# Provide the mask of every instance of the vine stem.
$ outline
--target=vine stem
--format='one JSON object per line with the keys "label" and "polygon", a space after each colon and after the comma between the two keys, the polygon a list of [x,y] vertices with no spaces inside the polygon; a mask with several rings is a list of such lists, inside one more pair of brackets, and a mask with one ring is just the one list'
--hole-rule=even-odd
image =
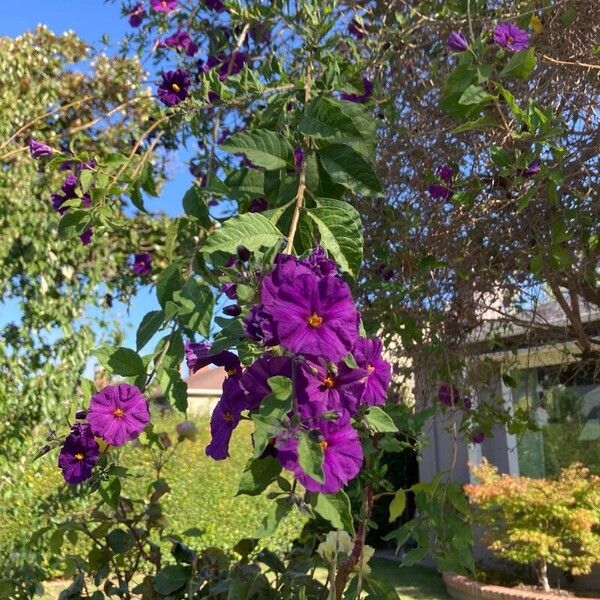
{"label": "vine stem", "polygon": [[[300,215],[304,202],[304,197],[306,189],[306,161],[303,155],[300,168],[298,189],[296,194],[295,201],[294,211],[287,240],[287,244],[284,253],[291,254],[293,249],[294,239],[296,233]],[[304,112],[306,113],[311,94],[312,62],[311,56],[308,54],[307,61],[304,89]]]}

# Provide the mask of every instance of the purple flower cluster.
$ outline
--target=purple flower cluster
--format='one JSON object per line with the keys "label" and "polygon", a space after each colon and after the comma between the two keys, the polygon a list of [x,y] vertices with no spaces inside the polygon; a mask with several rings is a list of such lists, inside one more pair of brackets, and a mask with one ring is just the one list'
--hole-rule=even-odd
{"label": "purple flower cluster", "polygon": [[119,446],[138,437],[150,419],[148,405],[141,391],[135,386],[124,383],[108,386],[93,395],[88,410],[77,414],[77,418],[87,419],[87,422],[80,422],[75,424],[66,438],[59,454],[58,465],[61,469],[66,482],[76,484],[89,478],[100,454],[99,447],[96,437],[101,438],[105,443],[115,446]]}
{"label": "purple flower cluster", "polygon": [[[244,411],[258,411],[265,397],[272,393],[267,381],[273,376],[283,376],[292,379],[295,399],[289,422],[274,438],[268,450],[310,491],[335,494],[359,473],[363,459],[362,444],[351,420],[363,406],[384,404],[391,377],[391,365],[382,357],[383,347],[379,339],[361,338],[359,332],[359,315],[348,286],[339,275],[336,263],[327,256],[323,248],[317,247],[305,259],[279,253],[272,269],[261,276],[259,287],[259,302],[251,306],[242,321],[245,334],[265,352],[244,371],[237,356],[227,351],[212,354],[208,344],[188,344],[185,351],[188,364],[192,372],[211,363],[226,368],[228,376],[223,385],[223,394],[212,415],[211,424],[212,439],[205,452],[217,460],[227,458],[230,438]],[[299,437],[303,433],[320,445],[323,452],[323,482],[316,481],[302,470],[298,454]]]}

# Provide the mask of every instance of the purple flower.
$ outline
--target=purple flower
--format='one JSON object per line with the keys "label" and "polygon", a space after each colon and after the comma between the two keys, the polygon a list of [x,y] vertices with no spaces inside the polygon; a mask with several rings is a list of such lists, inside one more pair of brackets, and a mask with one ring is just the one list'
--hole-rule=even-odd
{"label": "purple flower", "polygon": [[129,13],[129,23],[131,27],[139,27],[143,20],[146,15],[146,12],[144,6],[141,2],[137,2],[139,3],[135,4]]}
{"label": "purple flower", "polygon": [[241,71],[248,60],[247,54],[237,51],[231,54],[220,54],[216,56],[213,55],[209,56],[205,64],[201,64],[199,60],[199,65],[201,69],[205,73],[218,66],[219,79],[224,82],[229,76],[237,74]]}
{"label": "purple flower", "polygon": [[297,276],[293,281],[283,283],[276,291],[276,295],[269,309],[272,315],[281,345],[290,351],[295,353],[323,357],[335,362],[341,360],[353,347],[358,337],[358,315],[348,285],[339,278],[331,276],[320,279],[312,273]]}
{"label": "purple flower", "polygon": [[438,169],[438,175],[442,181],[447,183],[451,183],[454,173],[453,168],[448,165],[444,165]]}
{"label": "purple flower", "polygon": [[223,292],[228,298],[233,300],[238,298],[237,297],[236,284],[234,283],[229,282],[224,284],[221,289]]}
{"label": "purple flower", "polygon": [[210,364],[221,367],[224,367],[227,373],[231,377],[241,374],[241,364],[239,358],[231,352],[227,351],[223,351],[213,355],[210,355],[211,345],[206,343],[186,343],[185,348],[186,362],[191,374]]}
{"label": "purple flower", "polygon": [[206,7],[219,13],[220,13],[228,11],[227,7],[224,4],[221,0],[205,0]]}
{"label": "purple flower", "polygon": [[342,92],[340,96],[342,100],[344,100],[355,103],[364,103],[371,97],[373,89],[373,85],[372,81],[365,77],[363,77],[362,82],[364,93],[362,94],[350,93],[346,92]]}
{"label": "purple flower", "polygon": [[272,392],[267,382],[270,377],[279,376],[292,377],[292,361],[289,357],[279,356],[272,356],[268,354],[264,354],[259,358],[249,367],[245,371],[240,381],[242,386],[247,394],[247,408],[250,410],[257,410],[265,397]]}
{"label": "purple flower", "polygon": [[53,148],[48,145],[33,139],[30,139],[29,144],[29,148],[32,158],[37,159],[42,157],[51,156],[54,152]]}
{"label": "purple flower", "polygon": [[300,260],[299,264],[306,266],[308,268],[319,277],[323,277],[337,274],[337,264],[326,256],[324,248],[321,245],[316,246],[308,257]]}
{"label": "purple flower", "polygon": [[383,343],[379,338],[373,339],[359,338],[352,351],[353,355],[358,366],[368,372],[362,401],[366,404],[371,405],[384,405],[387,395],[387,391],[391,378],[391,365],[382,357],[383,347]]}
{"label": "purple flower", "polygon": [[190,85],[190,78],[188,72],[182,69],[178,69],[174,71],[168,71],[163,74],[163,80],[158,89],[158,97],[166,106],[173,106],[178,104],[187,98]]}
{"label": "purple flower", "polygon": [[358,19],[354,18],[348,25],[348,32],[352,35],[359,39],[364,38],[367,32],[364,26]]}
{"label": "purple flower", "polygon": [[460,399],[460,395],[458,389],[454,386],[447,384],[442,384],[438,390],[438,400],[443,404],[449,407],[454,406],[458,403]]}
{"label": "purple flower", "polygon": [[311,274],[311,270],[305,266],[300,264],[298,260],[294,256],[281,253],[275,258],[275,268],[269,273],[263,277],[260,290],[262,302],[268,309],[273,302],[279,288],[284,283],[293,281],[296,277],[305,274]]}
{"label": "purple flower", "polygon": [[471,440],[473,444],[482,444],[485,439],[485,434],[481,431],[479,430],[474,432],[471,436]]}
{"label": "purple flower", "polygon": [[326,412],[335,411],[345,418],[356,412],[363,396],[366,382],[369,372],[364,368],[352,369],[342,362],[333,367],[321,361],[317,363],[307,362],[298,370],[297,377],[298,384],[297,395],[299,412],[305,418],[318,417]]}
{"label": "purple flower", "polygon": [[168,13],[174,10],[177,6],[177,0],[151,0],[151,6],[155,11],[164,13]]}
{"label": "purple flower", "polygon": [[62,207],[62,205],[67,199],[66,197],[60,194],[52,193],[50,199],[53,207],[55,211],[62,215],[68,211],[68,207]]}
{"label": "purple flower", "polygon": [[523,177],[532,177],[539,173],[541,165],[541,159],[537,158],[531,162],[526,168],[520,171],[520,175]]}
{"label": "purple flower", "polygon": [[298,438],[292,434],[286,441],[278,441],[277,446],[278,450],[277,457],[283,467],[293,472],[300,482],[308,491],[328,494],[338,492],[359,473],[363,459],[363,451],[358,433],[353,429],[349,422],[342,423],[333,421],[319,420],[311,423],[311,436],[317,439],[323,450],[323,460],[322,467],[324,479],[323,484],[319,483],[303,472],[298,462]]}
{"label": "purple flower", "polygon": [[468,49],[468,42],[466,38],[462,32],[458,31],[452,31],[449,35],[447,39],[447,46],[449,50],[457,52],[462,52]]}
{"label": "purple flower", "polygon": [[442,199],[448,202],[452,197],[454,192],[451,188],[437,183],[433,183],[428,186],[428,191],[431,196],[435,199]]}
{"label": "purple flower", "polygon": [[296,148],[294,151],[294,164],[296,169],[299,170],[302,166],[304,158],[304,152],[302,148]]}
{"label": "purple flower", "polygon": [[93,395],[91,399],[87,418],[93,433],[101,437],[110,445],[119,446],[138,437],[144,428],[150,420],[150,415],[147,402],[138,387],[124,383],[113,385],[109,385]]}
{"label": "purple flower", "polygon": [[243,321],[242,325],[245,333],[250,339],[260,342],[267,346],[277,345],[279,341],[275,330],[275,326],[271,315],[264,305],[258,304],[253,306]]}
{"label": "purple flower", "polygon": [[83,162],[79,162],[76,167],[77,172],[78,171],[85,170],[91,170],[95,169],[96,165],[96,162],[92,159],[88,159],[87,161]]}
{"label": "purple flower", "polygon": [[165,39],[162,43],[164,46],[178,50],[184,51],[189,56],[193,56],[199,49],[197,44],[193,41],[188,33],[184,31],[179,30]]}
{"label": "purple flower", "polygon": [[250,204],[248,211],[249,212],[257,213],[262,212],[268,209],[268,203],[264,197],[260,197],[258,198],[254,198]]}
{"label": "purple flower", "polygon": [[95,439],[90,427],[88,424],[75,424],[70,433],[66,438],[58,456],[58,466],[62,470],[65,481],[70,484],[77,484],[89,478],[98,459],[99,455],[99,446]]}
{"label": "purple flower", "polygon": [[65,195],[66,199],[71,199],[76,197],[75,190],[78,184],[78,178],[73,174],[69,174],[64,180],[60,187],[62,191]]}
{"label": "purple flower", "polygon": [[219,100],[220,100],[220,96],[215,92],[209,89],[207,98],[209,103],[213,104]]}
{"label": "purple flower", "polygon": [[79,237],[81,244],[85,246],[90,244],[93,236],[93,229],[90,227],[85,230]]}
{"label": "purple flower", "polygon": [[152,268],[152,255],[147,252],[143,252],[134,254],[134,261],[132,266],[132,270],[137,274],[141,276],[147,275],[151,272]]}
{"label": "purple flower", "polygon": [[225,460],[229,455],[228,449],[231,436],[233,431],[240,421],[240,416],[242,411],[247,408],[247,401],[239,380],[227,378],[223,383],[223,392],[221,397],[214,409],[211,418],[210,426],[211,432],[211,441],[205,450],[206,455],[211,457],[215,460]]}
{"label": "purple flower", "polygon": [[512,52],[517,52],[526,49],[529,44],[529,36],[527,31],[521,29],[513,23],[500,23],[493,29],[493,39],[494,43]]}
{"label": "purple flower", "polygon": [[241,314],[242,310],[240,306],[236,304],[231,304],[233,305],[228,305],[223,308],[223,313],[228,316],[235,317],[239,316]]}

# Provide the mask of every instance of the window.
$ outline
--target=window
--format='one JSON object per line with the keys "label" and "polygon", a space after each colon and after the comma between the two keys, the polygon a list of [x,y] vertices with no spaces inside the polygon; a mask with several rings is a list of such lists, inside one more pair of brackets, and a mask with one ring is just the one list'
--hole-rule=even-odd
{"label": "window", "polygon": [[581,462],[595,473],[600,475],[600,373],[575,365],[541,367],[524,370],[519,373],[517,387],[512,391],[516,406],[527,409],[538,430],[525,432],[519,439],[517,444],[520,475],[532,477],[547,477],[556,475],[561,469],[575,462]]}

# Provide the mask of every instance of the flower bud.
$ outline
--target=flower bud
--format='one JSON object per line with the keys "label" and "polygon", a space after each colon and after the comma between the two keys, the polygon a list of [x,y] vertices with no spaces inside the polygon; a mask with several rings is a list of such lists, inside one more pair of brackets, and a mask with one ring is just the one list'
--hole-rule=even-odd
{"label": "flower bud", "polygon": [[235,317],[239,316],[241,313],[241,307],[236,304],[232,304],[234,305],[229,305],[223,308],[223,313],[228,316]]}

